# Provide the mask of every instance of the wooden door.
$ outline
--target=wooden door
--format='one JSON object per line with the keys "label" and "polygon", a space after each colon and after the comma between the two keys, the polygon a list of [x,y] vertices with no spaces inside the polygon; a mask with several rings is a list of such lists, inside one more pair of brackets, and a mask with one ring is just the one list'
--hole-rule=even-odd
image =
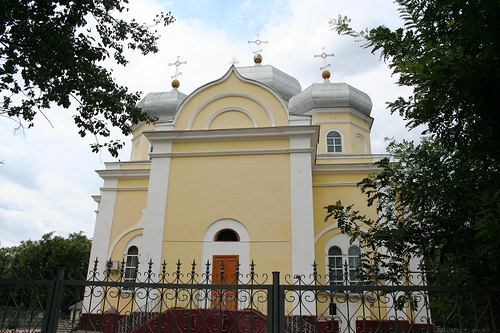
{"label": "wooden door", "polygon": [[[212,283],[217,284],[238,284],[237,267],[239,259],[239,255],[213,255]],[[219,308],[233,310],[237,309],[237,289],[221,289],[219,290],[213,290],[211,298],[211,304],[212,308]]]}

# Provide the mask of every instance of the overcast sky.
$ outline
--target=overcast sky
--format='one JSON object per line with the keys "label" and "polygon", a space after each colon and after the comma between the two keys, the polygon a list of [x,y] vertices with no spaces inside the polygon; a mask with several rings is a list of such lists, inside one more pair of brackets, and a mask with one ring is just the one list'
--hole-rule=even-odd
{"label": "overcast sky", "polygon": [[[259,33],[262,40],[268,40],[269,44],[263,46],[263,64],[269,64],[297,78],[304,89],[313,83],[322,81],[319,67],[323,65],[322,60],[313,56],[321,53],[324,46],[327,53],[334,53],[335,57],[329,59],[332,82],[345,82],[369,94],[373,103],[372,153],[385,153],[385,137],[417,139],[420,131],[407,132],[402,119],[397,115],[390,115],[385,103],[401,95],[407,96],[410,90],[397,86],[386,65],[350,37],[339,36],[329,28],[328,20],[342,14],[350,17],[354,28],[374,27],[383,24],[393,29],[401,25],[396,5],[390,0],[307,0],[257,0],[249,1],[227,0],[180,0],[172,1],[130,0],[130,15],[141,21],[150,22],[160,11],[171,11],[177,22],[160,30],[159,53],[144,57],[137,53],[127,52],[130,63],[126,68],[114,66],[113,71],[119,83],[127,86],[133,91],[149,92],[170,90],[171,78],[176,69],[168,64],[176,61],[178,54],[187,64],[180,67],[180,91],[188,94],[201,85],[222,77],[230,67],[229,63],[234,57],[239,62],[237,66],[253,65],[254,44],[247,44]],[[104,162],[115,160],[106,153],[94,154],[89,149],[92,138],[80,138],[71,116],[74,109],[64,110],[53,108],[36,119],[35,127],[24,131],[15,131],[16,123],[8,119],[0,118],[0,172],[0,246],[18,245],[21,240],[38,239],[45,233],[53,231],[64,237],[73,232],[83,231],[89,238],[93,236],[96,204],[90,196],[98,194],[102,181],[93,170],[104,169]],[[123,138],[127,145],[118,158],[127,161],[130,156],[130,138]]]}

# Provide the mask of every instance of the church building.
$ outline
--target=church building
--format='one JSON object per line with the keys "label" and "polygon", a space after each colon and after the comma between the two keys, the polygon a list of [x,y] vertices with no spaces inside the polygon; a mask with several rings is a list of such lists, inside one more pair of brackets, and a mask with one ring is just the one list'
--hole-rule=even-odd
{"label": "church building", "polygon": [[[310,275],[315,261],[319,275],[333,274],[331,280],[342,279],[342,265],[348,263],[350,272],[354,273],[363,249],[342,234],[334,221],[325,222],[326,211],[324,207],[339,200],[366,208],[366,198],[355,184],[376,171],[375,161],[385,156],[371,154],[370,131],[374,120],[371,116],[372,102],[367,94],[343,82],[330,82],[330,72],[325,68],[317,83],[303,89],[296,78],[270,65],[263,64],[261,55],[255,54],[253,66],[241,67],[231,66],[219,79],[201,86],[188,95],[179,91],[179,81],[175,78],[170,91],[148,93],[138,104],[144,111],[158,119],[154,124],[140,123],[134,127],[130,161],[106,163],[105,169],[97,172],[104,182],[99,195],[95,196],[98,206],[91,260],[99,259],[99,271],[105,271],[107,259],[114,263],[112,269],[124,269],[125,277],[132,276],[134,271],[147,271],[149,262],[153,262],[154,273],[158,274],[164,261],[173,266],[178,260],[187,264],[196,261],[202,274],[207,262],[211,264],[214,277],[224,261],[227,275],[231,263],[239,262],[241,276],[247,276],[252,260],[256,265],[256,271],[269,274],[274,271],[293,275]],[[362,212],[375,217],[376,212],[367,208]],[[320,56],[325,60],[328,55],[323,52]]]}

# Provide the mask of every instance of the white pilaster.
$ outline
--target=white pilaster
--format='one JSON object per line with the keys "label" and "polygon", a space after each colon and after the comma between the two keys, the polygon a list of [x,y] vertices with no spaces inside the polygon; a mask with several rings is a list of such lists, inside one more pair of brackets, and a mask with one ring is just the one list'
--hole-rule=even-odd
{"label": "white pilaster", "polygon": [[166,209],[171,158],[164,155],[172,152],[172,142],[154,142],[154,153],[151,154],[151,167],[147,200],[147,204],[142,221],[144,226],[143,237],[143,248],[139,250],[141,255],[141,261],[139,267],[139,272],[144,273],[148,271],[148,262],[153,261],[153,272],[157,278],[161,269],[162,254],[164,237],[164,228],[166,213]]}
{"label": "white pilaster", "polygon": [[[98,259],[98,263],[96,271],[97,275],[96,280],[103,281],[105,277],[106,264],[108,260],[108,249],[111,232],[116,199],[116,190],[118,183],[118,178],[105,178],[103,187],[101,189],[101,195],[98,207],[94,232],[92,239],[92,245],[88,270],[88,278],[91,279],[95,265],[95,260]],[[84,298],[83,312],[94,312],[99,311],[102,297],[100,290],[92,290],[87,287],[86,294],[90,296]],[[119,164],[108,164],[105,170],[115,169],[119,168]]]}
{"label": "white pilaster", "polygon": [[[312,152],[291,152],[290,157],[291,187],[291,220],[292,242],[292,276],[301,275],[306,279],[305,283],[309,283],[309,277],[312,272],[312,265],[314,261],[314,227],[313,206],[312,183]],[[290,138],[290,148],[306,149],[311,148],[310,137],[294,137]],[[294,306],[294,313],[315,315],[315,304],[302,303],[300,307]]]}

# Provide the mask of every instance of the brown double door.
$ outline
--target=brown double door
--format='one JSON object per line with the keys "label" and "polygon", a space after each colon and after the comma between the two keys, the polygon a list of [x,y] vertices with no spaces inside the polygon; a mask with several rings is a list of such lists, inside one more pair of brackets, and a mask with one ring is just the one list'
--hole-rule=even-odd
{"label": "brown double door", "polygon": [[[238,284],[237,267],[239,259],[239,255],[213,255],[212,283],[217,284]],[[237,310],[237,289],[221,289],[219,290],[212,290],[211,303],[212,308],[219,308],[231,310]]]}

